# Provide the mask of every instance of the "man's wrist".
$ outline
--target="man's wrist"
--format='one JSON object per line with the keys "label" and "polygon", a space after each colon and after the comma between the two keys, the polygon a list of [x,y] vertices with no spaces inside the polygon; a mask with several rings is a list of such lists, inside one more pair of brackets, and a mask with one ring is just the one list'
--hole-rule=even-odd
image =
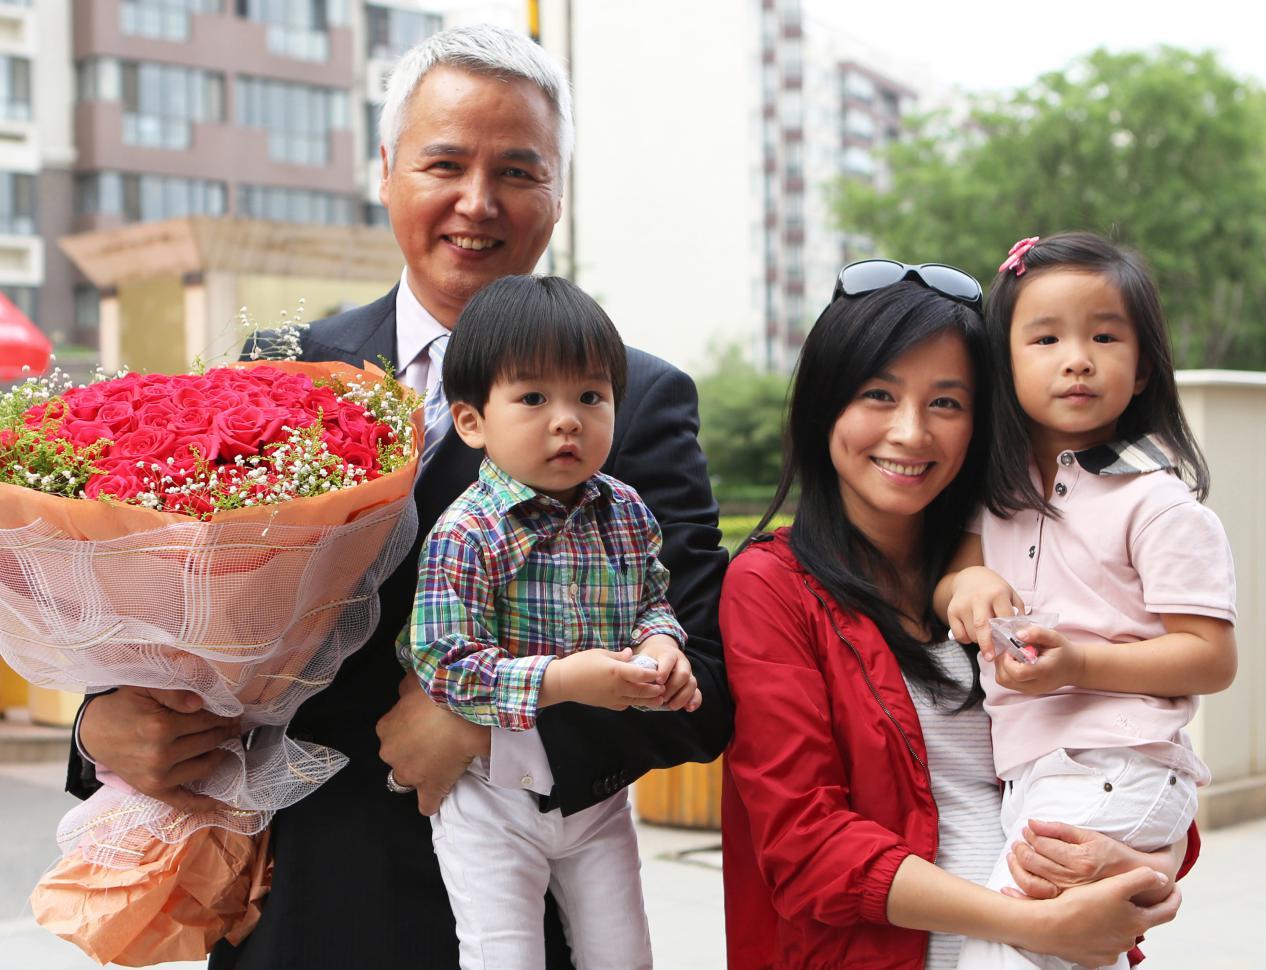
{"label": "man's wrist", "polygon": [[99,697],[116,692],[118,688],[114,687],[102,691],[87,695],[76,714],[72,729],[72,740],[81,759],[95,767],[99,764],[91,755],[83,742],[81,734],[82,719],[90,704]]}

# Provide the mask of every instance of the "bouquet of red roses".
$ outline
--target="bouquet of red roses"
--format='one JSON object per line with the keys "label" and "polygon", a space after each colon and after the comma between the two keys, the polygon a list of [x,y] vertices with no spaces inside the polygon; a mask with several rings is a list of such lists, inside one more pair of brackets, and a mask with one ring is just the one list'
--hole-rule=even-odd
{"label": "bouquet of red roses", "polygon": [[421,436],[417,396],[383,373],[337,364],[266,362],[174,376],[129,374],[80,387],[31,380],[0,398],[0,655],[30,682],[60,689],[96,690],[123,685],[193,690],[217,714],[236,717],[259,738],[249,749],[235,741],[221,768],[195,788],[230,807],[191,815],[131,791],[101,770],[106,787],[66,816],[58,832],[64,863],[41,883],[34,899],[40,920],[102,961],[139,963],[196,958],[219,936],[240,937],[259,854],[248,839],[265,829],[273,813],[305,796],[346,762],[337,752],[288,739],[284,728],[301,702],[331,681],[343,659],[363,644],[378,620],[377,588],[409,551],[418,527],[412,495]]}

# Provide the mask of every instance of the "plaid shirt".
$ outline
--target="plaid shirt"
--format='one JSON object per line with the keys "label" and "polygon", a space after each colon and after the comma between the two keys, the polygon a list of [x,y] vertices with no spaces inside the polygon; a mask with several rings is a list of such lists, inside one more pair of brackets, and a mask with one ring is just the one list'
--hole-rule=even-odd
{"label": "plaid shirt", "polygon": [[663,539],[653,515],[630,486],[599,473],[582,484],[577,503],[570,509],[510,477],[489,459],[483,460],[477,480],[443,514],[428,537],[422,558],[413,613],[396,644],[401,663],[415,670],[431,697],[474,723],[518,730],[534,728],[544,669],[553,658],[588,649],[619,650],[639,643],[654,634],[667,634],[683,645],[686,638],[665,597],[670,576],[657,557]]}

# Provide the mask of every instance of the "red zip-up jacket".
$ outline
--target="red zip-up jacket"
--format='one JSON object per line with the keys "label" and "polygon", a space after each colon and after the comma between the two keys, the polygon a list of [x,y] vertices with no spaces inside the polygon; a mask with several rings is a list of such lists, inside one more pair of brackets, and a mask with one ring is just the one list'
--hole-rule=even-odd
{"label": "red zip-up jacket", "polygon": [[[887,896],[898,865],[911,853],[933,862],[937,848],[938,815],[931,790],[921,725],[896,661],[872,620],[847,614],[794,557],[785,528],[757,540],[732,562],[723,587],[720,616],[728,677],[735,703],[735,732],[726,754],[723,799],[723,843],[727,946],[729,970],[818,970],[822,968],[922,970],[928,933],[894,926],[886,920]],[[1199,842],[1193,825],[1183,872],[1194,862]]]}

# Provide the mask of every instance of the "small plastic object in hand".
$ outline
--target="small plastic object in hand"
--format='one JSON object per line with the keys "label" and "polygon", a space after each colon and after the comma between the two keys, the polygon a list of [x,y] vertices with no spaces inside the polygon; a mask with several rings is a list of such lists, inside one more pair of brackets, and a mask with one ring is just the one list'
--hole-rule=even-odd
{"label": "small plastic object in hand", "polygon": [[[637,666],[650,670],[658,670],[658,664],[652,657],[639,654],[632,657],[629,662]],[[654,712],[668,710],[661,706],[652,706],[635,705],[633,709],[641,711]]]}
{"label": "small plastic object in hand", "polygon": [[1037,663],[1037,649],[1023,641],[1016,635],[1018,631],[1034,627],[1053,628],[1058,621],[1058,613],[1049,612],[1014,615],[1010,617],[994,617],[989,620],[991,631],[996,641],[1017,661],[1027,664]]}

